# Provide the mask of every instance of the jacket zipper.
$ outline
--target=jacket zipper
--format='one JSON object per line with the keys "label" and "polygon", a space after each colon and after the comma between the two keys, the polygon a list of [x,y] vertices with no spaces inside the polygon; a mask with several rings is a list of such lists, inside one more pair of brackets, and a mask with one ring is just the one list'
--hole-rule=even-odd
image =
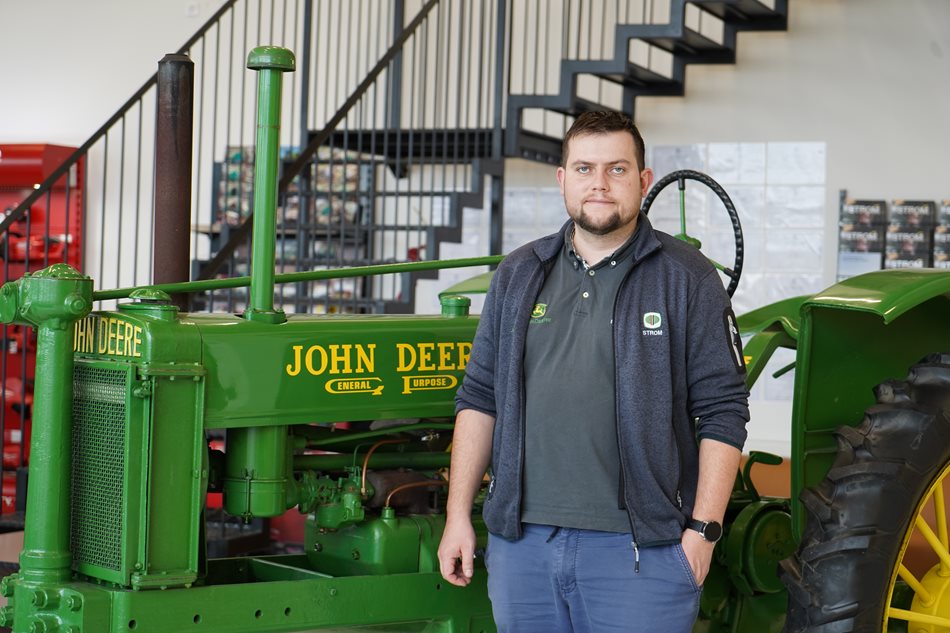
{"label": "jacket zipper", "polygon": [[[619,461],[620,465],[620,475],[621,483],[625,482],[625,464],[620,427],[619,411],[617,410],[618,378],[618,360],[616,334],[618,321],[617,316],[617,299],[626,285],[636,264],[634,261],[633,264],[619,287],[614,300],[613,313],[612,341],[614,350],[615,378],[615,393],[614,397],[615,417],[615,429],[617,436]],[[633,510],[623,499],[631,529],[632,545],[634,550],[635,558],[634,572],[638,575],[640,568],[639,548],[634,527]]]}
{"label": "jacket zipper", "polygon": [[[523,360],[522,361],[522,368],[520,392],[520,422],[521,426],[520,449],[520,458],[518,478],[518,510],[519,514],[518,529],[519,537],[523,535],[522,524],[520,520],[523,501],[524,471],[526,448],[526,393]],[[541,261],[541,267],[532,272],[532,277],[529,281],[534,285],[537,277],[543,273],[542,282],[537,284],[532,301],[537,298],[547,272],[547,262]],[[527,331],[521,345],[521,358],[523,359],[526,345]]]}

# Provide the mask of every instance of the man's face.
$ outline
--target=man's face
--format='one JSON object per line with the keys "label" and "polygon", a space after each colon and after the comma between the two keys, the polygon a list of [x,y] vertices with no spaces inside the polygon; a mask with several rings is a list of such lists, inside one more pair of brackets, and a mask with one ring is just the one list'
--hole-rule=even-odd
{"label": "man's face", "polygon": [[634,139],[628,132],[619,131],[605,134],[587,134],[575,137],[569,143],[566,166],[558,168],[557,177],[569,216],[573,219],[578,229],[596,235],[607,235],[615,233],[633,234],[642,199],[652,183],[653,175],[652,170],[638,168]]}

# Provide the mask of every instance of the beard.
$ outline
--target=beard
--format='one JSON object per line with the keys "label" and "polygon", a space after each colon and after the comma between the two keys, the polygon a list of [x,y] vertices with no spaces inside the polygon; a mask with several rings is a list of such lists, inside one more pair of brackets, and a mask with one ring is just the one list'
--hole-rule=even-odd
{"label": "beard", "polygon": [[607,216],[593,217],[584,210],[582,205],[580,208],[569,211],[569,215],[576,225],[584,231],[590,234],[601,236],[610,234],[621,228],[625,224],[619,212],[616,209]]}

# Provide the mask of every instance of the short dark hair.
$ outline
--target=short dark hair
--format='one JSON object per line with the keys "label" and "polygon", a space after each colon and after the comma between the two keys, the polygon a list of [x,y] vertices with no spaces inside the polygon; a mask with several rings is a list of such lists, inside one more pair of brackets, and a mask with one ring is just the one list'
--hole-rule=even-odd
{"label": "short dark hair", "polygon": [[617,132],[627,132],[633,137],[638,165],[638,171],[645,168],[645,147],[643,139],[639,131],[631,119],[623,113],[612,111],[591,111],[584,113],[577,117],[573,124],[564,137],[562,145],[562,166],[566,165],[569,143],[574,137],[590,134],[596,135]]}

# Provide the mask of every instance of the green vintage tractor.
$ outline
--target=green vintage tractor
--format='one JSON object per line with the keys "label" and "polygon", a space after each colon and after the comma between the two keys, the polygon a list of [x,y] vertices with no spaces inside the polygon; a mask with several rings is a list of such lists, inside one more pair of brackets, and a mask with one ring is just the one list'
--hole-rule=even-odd
{"label": "green vintage tractor", "polygon": [[[717,564],[706,581],[696,631],[877,632],[950,633],[950,545],[943,485],[950,472],[950,355],[939,353],[950,341],[939,325],[950,315],[950,275],[931,269],[877,271],[849,279],[812,296],[787,299],[739,316],[750,387],[757,381],[777,348],[796,350],[794,364],[777,372],[796,370],[792,416],[791,499],[761,497],[750,476],[755,464],[779,465],[781,457],[752,451],[737,480],[727,515],[726,533],[715,554]],[[690,179],[706,185],[720,198],[730,218],[736,238],[735,259],[728,266],[713,262],[723,273],[731,295],[742,270],[743,242],[737,213],[727,193],[706,175],[684,169],[661,178],[643,202],[646,213],[664,188],[677,182],[680,192],[680,238],[702,246],[686,229],[685,186]]]}
{"label": "green vintage tractor", "polygon": [[[252,50],[248,66],[260,73],[252,276],[93,293],[91,279],[60,263],[0,288],[0,322],[31,324],[39,333],[25,539],[18,572],[0,581],[0,624],[20,633],[383,631],[494,632],[482,568],[470,588],[451,587],[439,577],[436,550],[444,523],[442,507],[456,389],[467,361],[478,318],[468,315],[468,299],[451,292],[442,298],[441,314],[430,316],[344,315],[286,315],[273,306],[274,283],[494,263],[499,257],[273,275],[274,219],[281,74],[295,67],[291,52],[269,47]],[[927,354],[950,346],[942,327],[950,315],[950,276],[929,270],[866,274],[807,298],[790,299],[740,317],[751,385],[779,346],[797,350],[793,430],[792,499],[759,495],[751,473],[781,459],[753,451],[736,481],[724,536],[703,593],[697,632],[739,632],[950,631],[950,558],[943,483],[950,461],[945,395],[950,384],[950,357]],[[207,556],[206,501],[208,491],[222,491],[225,512],[246,522],[297,511],[307,516],[304,552],[217,558]],[[169,294],[249,285],[249,305],[243,314],[185,314],[169,301]],[[721,266],[733,288],[741,271],[741,229],[731,203],[738,261]],[[116,310],[91,312],[95,300],[120,299]],[[224,436],[223,450],[209,447],[208,434]],[[658,184],[683,183],[694,174],[679,174]],[[484,288],[484,280],[455,290]]]}

